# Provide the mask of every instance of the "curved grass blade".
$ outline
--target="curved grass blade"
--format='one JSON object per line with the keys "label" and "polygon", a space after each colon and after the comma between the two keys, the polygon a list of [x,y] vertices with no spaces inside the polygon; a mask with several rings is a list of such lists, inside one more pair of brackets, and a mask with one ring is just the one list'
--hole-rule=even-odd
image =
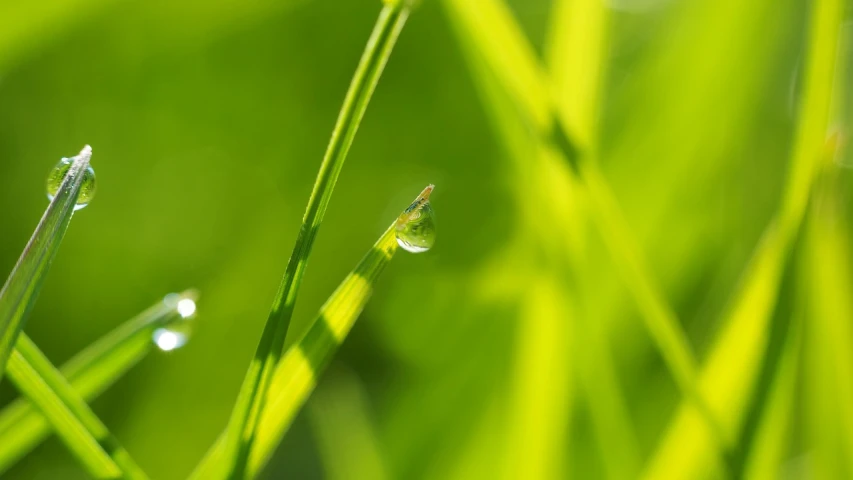
{"label": "curved grass blade", "polygon": [[19,334],[34,303],[51,262],[56,253],[71,219],[91,156],[91,148],[87,144],[73,160],[67,174],[49,205],[8,279],[0,292],[0,379],[2,379],[4,369]]}
{"label": "curved grass blade", "polygon": [[383,7],[347,93],[311,195],[297,240],[254,357],[247,372],[229,421],[226,438],[225,471],[229,478],[242,478],[245,470],[272,377],[281,356],[297,294],[311,249],[345,159],[373,92],[409,13],[407,1],[391,1]]}
{"label": "curved grass blade", "polygon": [[[246,478],[254,478],[267,462],[289,427],[294,418],[314,388],[318,378],[344,340],[372,294],[373,286],[386,265],[390,262],[398,247],[395,233],[397,225],[397,220],[383,234],[352,272],[344,280],[326,302],[306,333],[285,353],[272,380],[265,409],[258,427],[256,444],[249,459]],[[217,442],[192,475],[192,479],[203,479],[212,478],[216,471],[219,458],[225,451],[225,438],[221,435]],[[429,186],[416,201],[427,198],[433,186]]]}
{"label": "curved grass blade", "polygon": [[444,0],[445,7],[460,40],[478,53],[514,100],[521,114],[542,138],[547,140],[574,169],[593,210],[592,216],[628,289],[634,297],[646,327],[683,395],[691,401],[711,430],[723,452],[727,449],[728,441],[698,389],[696,360],[688,339],[645,262],[613,195],[594,162],[589,161],[589,151],[593,130],[586,125],[581,135],[569,130],[568,124],[578,124],[583,112],[574,115],[560,106],[565,103],[551,97],[548,92],[548,80],[534,53],[504,2],[497,0],[468,1],[464,0]]}
{"label": "curved grass blade", "polygon": [[[86,401],[95,398],[150,352],[153,348],[152,335],[156,330],[184,317],[177,312],[177,302],[168,300],[161,301],[121,325],[82,351],[61,367],[60,371],[79,395]],[[0,475],[49,436],[54,431],[45,416],[28,399],[20,398],[0,412],[0,462]],[[180,299],[196,300],[196,292],[189,291],[179,295]]]}
{"label": "curved grass blade", "polygon": [[146,479],[147,477],[86,403],[62,375],[27,336],[21,335],[9,362],[8,369],[10,378],[22,393],[26,395],[41,411],[54,427],[57,434],[69,449],[95,478],[107,478]]}
{"label": "curved grass blade", "polygon": [[[723,327],[702,370],[701,388],[728,435],[737,436],[744,420],[745,411],[759,371],[762,354],[766,346],[770,321],[775,308],[783,272],[791,249],[798,235],[825,146],[838,39],[843,9],[841,0],[828,0],[812,3],[809,41],[803,101],[792,156],[792,163],[780,211],[776,219],[768,228],[745,274],[742,286],[735,295],[731,309],[723,323]],[[707,455],[709,438],[697,425],[695,416],[682,404],[645,472],[645,478],[692,478],[709,474],[715,467]]]}

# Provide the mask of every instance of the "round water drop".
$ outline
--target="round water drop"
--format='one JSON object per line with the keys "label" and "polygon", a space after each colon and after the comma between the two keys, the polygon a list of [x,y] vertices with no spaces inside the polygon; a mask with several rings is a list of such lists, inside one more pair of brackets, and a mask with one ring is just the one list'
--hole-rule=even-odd
{"label": "round water drop", "polygon": [[184,333],[166,328],[160,328],[155,330],[152,336],[152,340],[159,349],[163,351],[172,351],[186,344],[188,336]]}
{"label": "round water drop", "polygon": [[430,184],[418,197],[398,218],[396,226],[396,239],[399,246],[412,253],[421,253],[429,250],[435,243],[436,232],[434,216],[435,216],[429,201],[429,197],[434,187]]}
{"label": "round water drop", "polygon": [[[73,163],[74,158],[62,158],[50,173],[47,179],[47,195],[50,201],[55,197],[62,183]],[[76,211],[85,207],[93,199],[95,192],[95,172],[91,166],[87,166],[83,174],[84,176],[83,181],[80,187],[79,195],[74,210]]]}

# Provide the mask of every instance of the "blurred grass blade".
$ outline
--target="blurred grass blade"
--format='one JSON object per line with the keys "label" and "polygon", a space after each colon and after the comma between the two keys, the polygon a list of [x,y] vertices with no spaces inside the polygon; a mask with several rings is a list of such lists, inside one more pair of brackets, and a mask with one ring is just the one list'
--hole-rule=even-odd
{"label": "blurred grass blade", "polygon": [[17,338],[23,327],[40,289],[42,282],[57,251],[71,219],[91,156],[91,148],[87,145],[73,160],[66,176],[44,214],[8,279],[0,292],[0,379],[2,379],[4,369]]}
{"label": "blurred grass blade", "polygon": [[96,478],[112,478],[143,479],[147,477],[74,389],[26,335],[21,335],[8,364],[9,377],[23,394],[29,398],[52,424],[57,434],[82,465]]}
{"label": "blurred grass blade", "polygon": [[[770,320],[777,300],[782,274],[790,251],[800,228],[816,173],[824,152],[838,35],[843,11],[841,0],[827,0],[812,3],[812,8],[804,91],[788,180],[778,218],[767,230],[745,274],[741,288],[736,294],[731,308],[702,372],[701,388],[728,436],[736,436],[740,430],[766,345]],[[704,431],[697,427],[695,415],[682,405],[646,471],[646,478],[694,478],[708,473],[714,466],[707,456],[709,439]]]}
{"label": "blurred grass blade", "polygon": [[[593,210],[593,217],[625,283],[637,302],[646,328],[650,333],[682,393],[696,406],[715,435],[721,448],[725,449],[728,442],[722,435],[721,429],[698,391],[696,362],[689,342],[674,313],[667,303],[641,253],[604,179],[593,162],[589,161],[589,145],[580,142],[591,140],[593,127],[581,124],[582,112],[563,112],[564,102],[555,99],[548,93],[548,81],[539,64],[532,48],[524,37],[506,5],[501,0],[485,0],[474,2],[463,0],[444,0],[444,4],[461,42],[479,54],[517,104],[521,114],[543,139],[547,139],[562,152],[564,161],[573,162],[578,152],[584,161],[578,162],[580,182]],[[579,135],[566,129],[572,123],[588,133]]]}
{"label": "blurred grass blade", "polygon": [[[86,402],[96,397],[121,377],[153,348],[152,335],[156,330],[182,318],[177,309],[177,303],[170,295],[109,333],[82,351],[66,363],[60,371],[74,389]],[[51,425],[41,412],[25,398],[20,398],[0,412],[0,466],[0,475],[49,436],[52,432]],[[197,293],[188,290],[177,298],[195,300]]]}
{"label": "blurred grass blade", "polygon": [[384,464],[371,413],[372,413],[365,388],[358,377],[353,373],[341,367],[327,374],[331,379],[324,381],[324,386],[314,393],[310,403],[306,406],[324,466],[326,480],[348,480],[352,479],[379,480],[389,478]]}
{"label": "blurred grass blade", "polygon": [[223,469],[230,478],[242,478],[255,436],[273,374],[281,356],[297,294],[312,246],[345,159],[370,99],[409,13],[407,1],[387,1],[380,14],[347,93],[313,189],[296,243],[254,357],[246,374],[228,425]]}
{"label": "blurred grass blade", "polygon": [[[345,279],[325,303],[305,334],[288,349],[276,371],[271,384],[266,408],[259,423],[255,448],[249,460],[246,478],[254,478],[267,462],[288,429],[295,416],[313,390],[320,375],[344,340],[372,294],[374,284],[385,267],[393,257],[398,247],[395,231],[398,224],[396,220],[383,234],[352,272]],[[213,477],[225,449],[224,437],[220,437],[190,478],[201,480]],[[428,197],[432,185],[419,196],[418,200]],[[401,217],[409,213],[409,208]]]}

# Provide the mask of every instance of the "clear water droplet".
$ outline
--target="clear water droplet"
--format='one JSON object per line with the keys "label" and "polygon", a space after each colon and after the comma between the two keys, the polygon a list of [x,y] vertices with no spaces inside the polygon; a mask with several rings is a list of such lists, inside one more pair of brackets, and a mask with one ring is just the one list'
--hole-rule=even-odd
{"label": "clear water droplet", "polygon": [[402,248],[412,253],[419,253],[428,251],[434,245],[436,234],[434,212],[429,201],[429,197],[434,187],[430,184],[418,197],[398,218],[396,226],[396,237],[398,245]]}
{"label": "clear water droplet", "polygon": [[186,344],[191,335],[192,329],[193,318],[196,312],[196,306],[195,301],[191,298],[173,293],[166,296],[163,301],[166,306],[173,310],[169,321],[162,327],[155,330],[152,335],[152,341],[161,351],[171,351],[179,348]]}
{"label": "clear water droplet", "polygon": [[[74,158],[62,158],[50,173],[47,179],[47,195],[49,200],[53,200],[68,172],[73,164]],[[87,206],[94,196],[95,192],[95,173],[92,167],[88,166],[84,172],[83,184],[80,187],[79,195],[74,210],[77,211]]]}

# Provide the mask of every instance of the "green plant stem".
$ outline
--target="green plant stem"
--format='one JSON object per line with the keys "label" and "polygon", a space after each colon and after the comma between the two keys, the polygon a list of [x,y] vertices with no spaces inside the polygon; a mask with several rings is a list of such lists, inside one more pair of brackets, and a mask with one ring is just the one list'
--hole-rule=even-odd
{"label": "green plant stem", "polygon": [[347,93],[305,212],[301,228],[254,357],[249,367],[228,424],[224,459],[226,476],[233,479],[244,478],[246,466],[274,371],[281,357],[296,298],[312,247],[342,167],[366,108],[409,12],[408,6],[401,1],[388,3],[383,7]]}
{"label": "green plant stem", "polygon": [[[60,371],[79,395],[87,401],[96,397],[117,380],[129,369],[148,354],[153,349],[152,334],[156,329],[167,325],[179,317],[174,305],[160,300],[154,305],[109,333],[79,353],[63,365]],[[27,398],[20,398],[0,412],[0,461],[0,475],[49,436],[52,431],[51,425],[42,413]],[[195,299],[196,293],[189,291],[179,297]]]}
{"label": "green plant stem", "polygon": [[70,222],[91,156],[91,148],[87,145],[74,160],[56,194],[50,203],[14,268],[0,292],[0,380],[2,378],[5,367],[19,334],[36,299],[43,280],[55,255]]}
{"label": "green plant stem", "polygon": [[[369,299],[375,282],[396,251],[395,222],[380,238],[355,269],[340,285],[323,306],[309,329],[285,354],[273,377],[267,399],[267,406],[258,427],[256,443],[248,462],[246,478],[254,478],[267,462],[289,427],[293,419],[315,386],[318,378],[353,325]],[[226,438],[222,435],[189,478],[201,480],[214,477],[221,455],[225,454]]]}
{"label": "green plant stem", "polygon": [[53,425],[57,433],[66,445],[95,478],[110,478],[143,479],[147,477],[75,390],[27,336],[21,335],[14,351],[9,361],[8,370],[10,378],[16,385],[42,412]]}

